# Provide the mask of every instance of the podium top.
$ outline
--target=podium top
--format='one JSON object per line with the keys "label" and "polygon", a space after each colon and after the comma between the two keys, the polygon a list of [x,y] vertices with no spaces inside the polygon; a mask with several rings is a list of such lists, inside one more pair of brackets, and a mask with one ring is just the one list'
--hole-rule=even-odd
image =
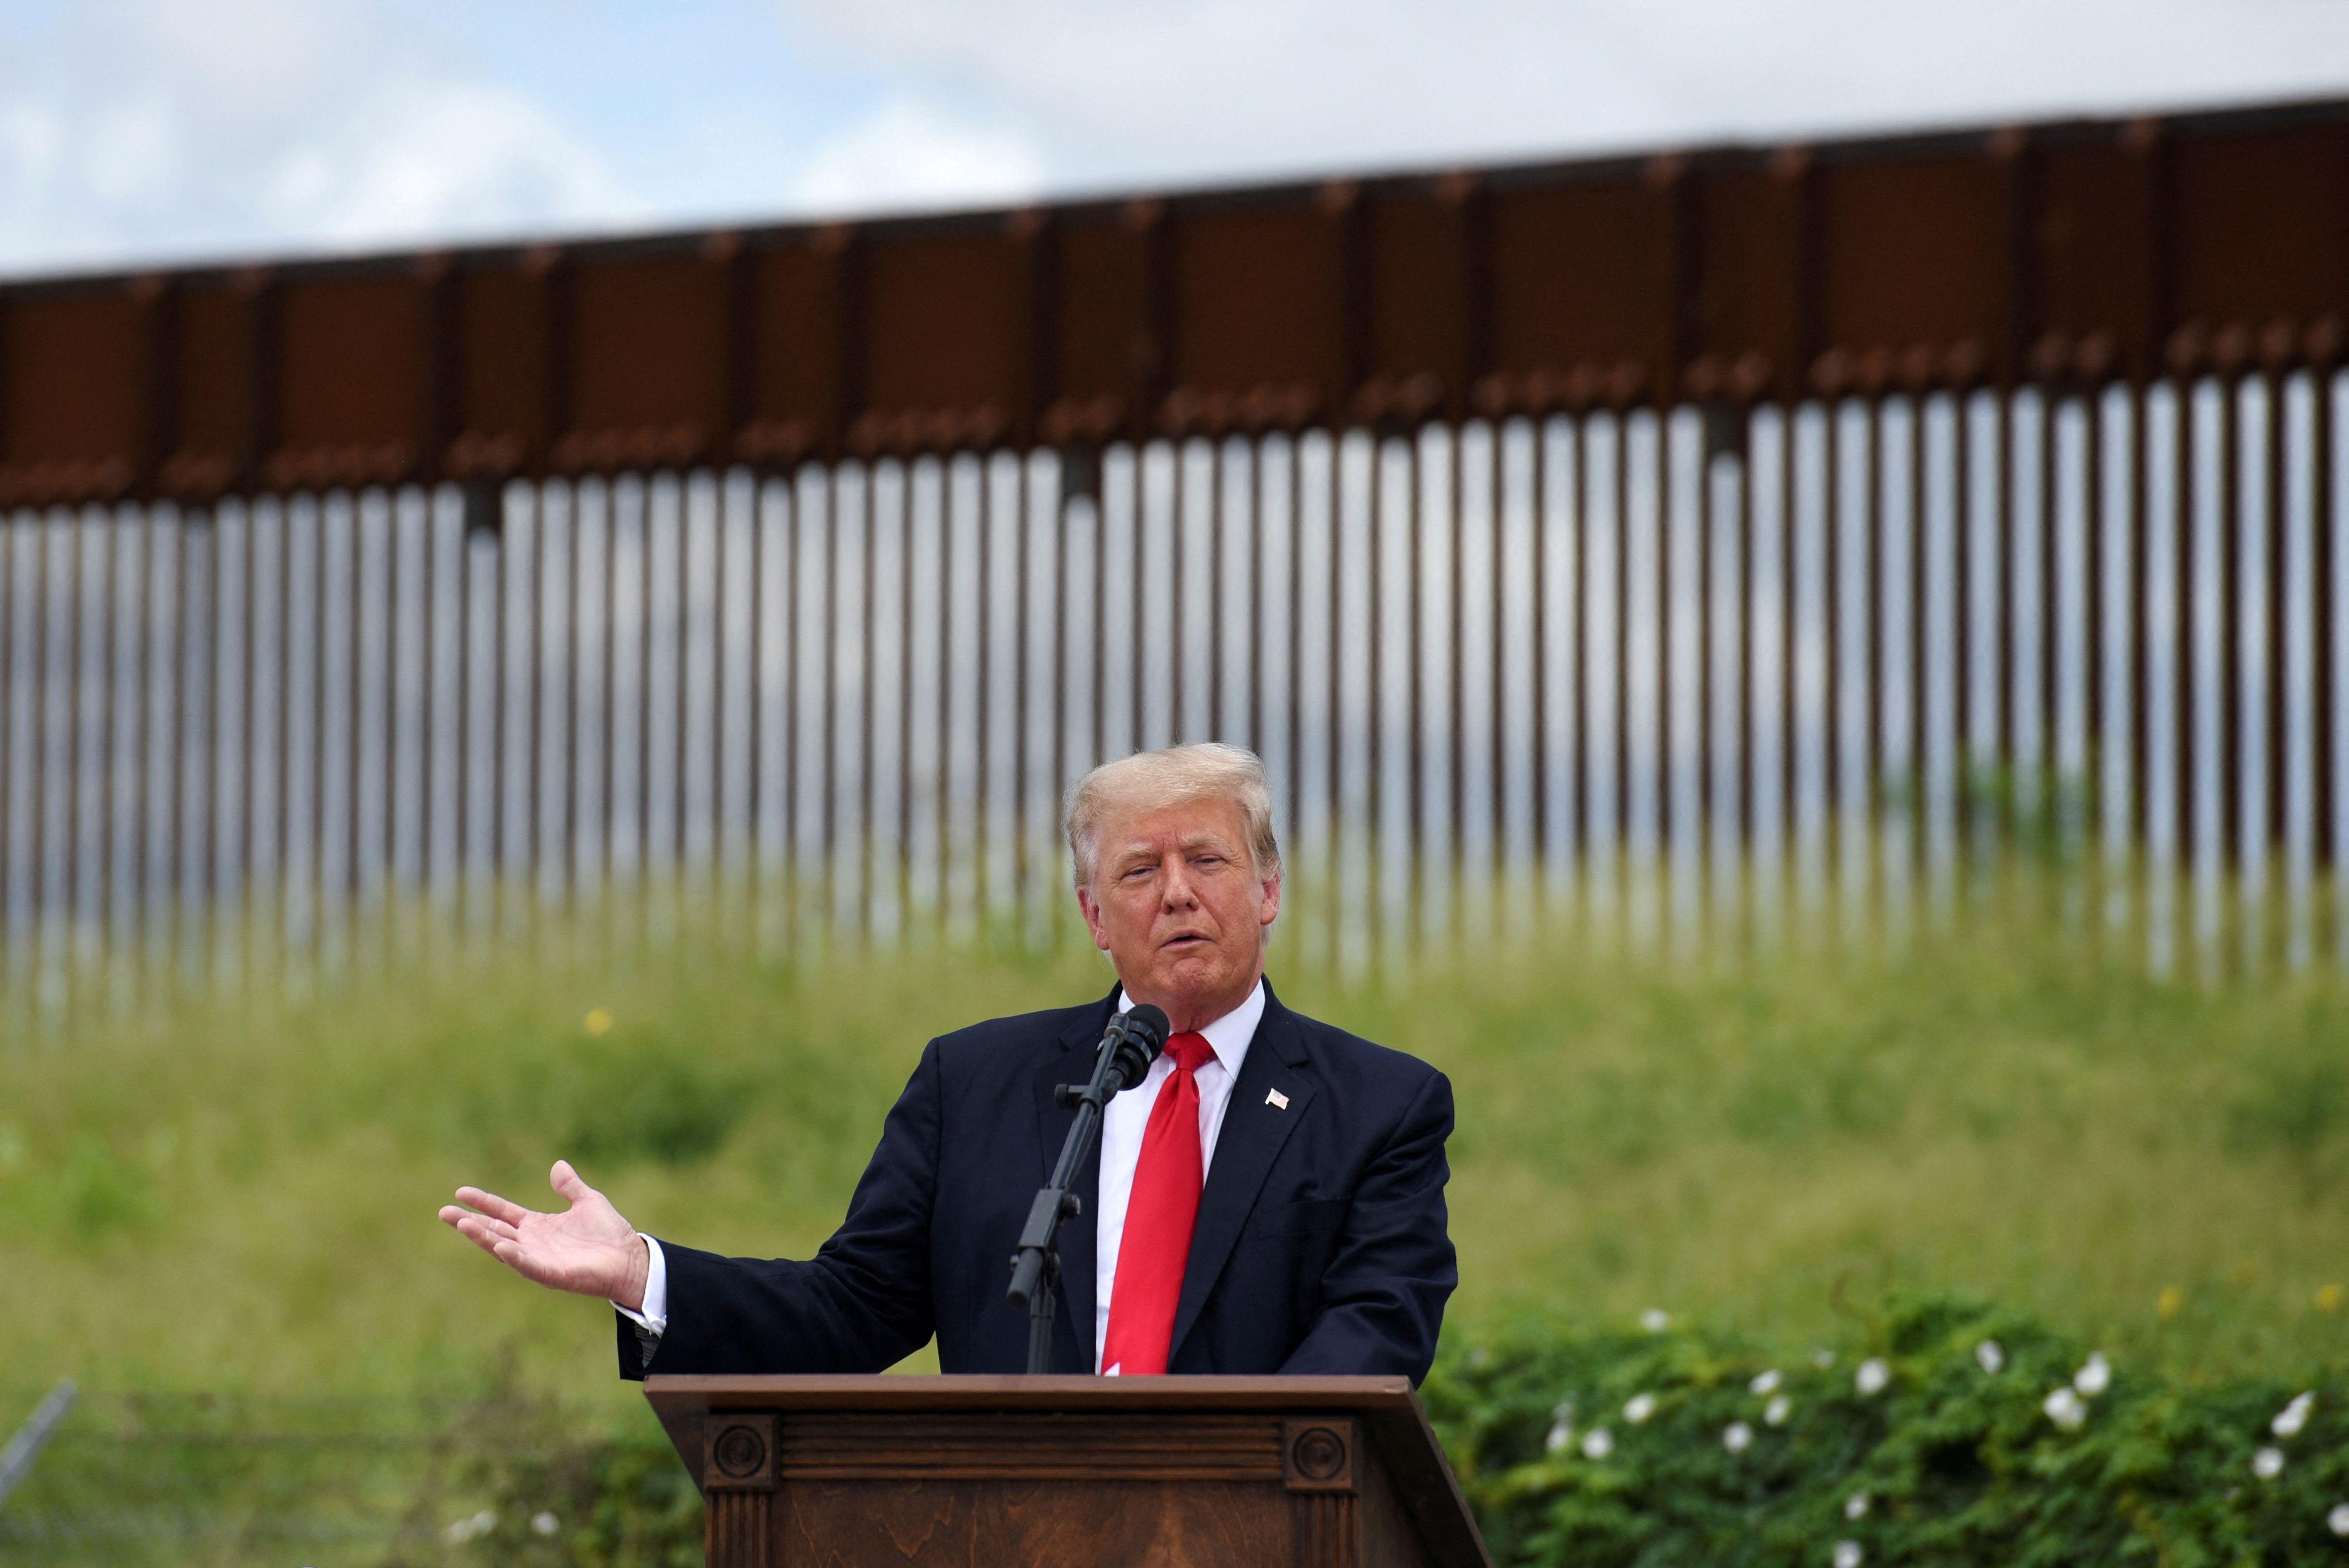
{"label": "podium top", "polygon": [[729,1412],[770,1412],[783,1416],[987,1414],[1019,1417],[1203,1414],[1353,1417],[1374,1447],[1399,1499],[1413,1517],[1433,1560],[1452,1568],[1490,1568],[1491,1561],[1473,1523],[1462,1493],[1408,1379],[1398,1376],[1156,1376],[1137,1377],[978,1375],[654,1375],[644,1380],[645,1392],[697,1482],[703,1483],[702,1418]]}
{"label": "podium top", "polygon": [[1420,1408],[1408,1378],[1398,1376],[1259,1376],[1176,1375],[1131,1378],[1077,1375],[654,1375],[644,1379],[644,1390],[657,1409],[698,1414],[726,1410],[996,1410],[1109,1411],[1132,1409],[1339,1410],[1360,1413]]}

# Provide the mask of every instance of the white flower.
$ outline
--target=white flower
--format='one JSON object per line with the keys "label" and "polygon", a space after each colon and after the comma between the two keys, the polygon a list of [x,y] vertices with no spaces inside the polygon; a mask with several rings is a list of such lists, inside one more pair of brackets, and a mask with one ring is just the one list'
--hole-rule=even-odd
{"label": "white flower", "polygon": [[1870,1357],[1863,1362],[1856,1371],[1855,1386],[1859,1395],[1871,1397],[1880,1392],[1889,1385],[1890,1375],[1889,1365],[1880,1357]]}
{"label": "white flower", "polygon": [[1642,1312],[1639,1320],[1643,1329],[1652,1334],[1664,1332],[1669,1326],[1671,1320],[1669,1315],[1663,1309],[1651,1307]]}
{"label": "white flower", "polygon": [[532,1517],[531,1525],[533,1532],[542,1536],[551,1537],[556,1533],[560,1527],[559,1518],[552,1511],[542,1511]]}
{"label": "white flower", "polygon": [[483,1510],[473,1515],[455,1521],[444,1532],[445,1539],[454,1544],[460,1544],[493,1531],[498,1519],[493,1511]]}
{"label": "white flower", "polygon": [[1789,1398],[1782,1394],[1773,1397],[1765,1407],[1764,1417],[1765,1423],[1774,1427],[1784,1425],[1791,1414],[1791,1404]]}
{"label": "white flower", "polygon": [[1733,1455],[1743,1452],[1751,1444],[1754,1435],[1752,1428],[1745,1421],[1733,1421],[1723,1431],[1723,1441],[1724,1449]]}
{"label": "white flower", "polygon": [[1657,1405],[1656,1397],[1651,1393],[1641,1392],[1632,1397],[1623,1407],[1622,1415],[1627,1421],[1635,1425],[1644,1423],[1653,1415]]}
{"label": "white flower", "polygon": [[1846,1501],[1843,1511],[1847,1520],[1857,1521],[1866,1516],[1869,1510],[1871,1500],[1865,1491],[1854,1493]]}
{"label": "white flower", "polygon": [[2254,1454],[2252,1461],[2253,1473],[2263,1480],[2275,1479],[2284,1468],[2285,1459],[2282,1450],[2273,1447],[2263,1447]]}
{"label": "white flower", "polygon": [[1977,1345],[1974,1352],[1975,1359],[1986,1374],[1996,1375],[2002,1370],[2004,1364],[2004,1353],[1999,1343],[1992,1339],[1985,1339]]}
{"label": "white flower", "polygon": [[1811,1358],[1814,1366],[1820,1370],[1825,1370],[1832,1366],[1836,1360],[1835,1353],[1823,1347],[1815,1349]]}
{"label": "white flower", "polygon": [[2304,1391],[2293,1398],[2271,1421],[2271,1428],[2274,1436],[2282,1438],[2296,1437],[2305,1427],[2314,1398],[2313,1392]]}
{"label": "white flower", "polygon": [[1849,1540],[1842,1540],[1834,1544],[1832,1559],[1833,1568],[1859,1568],[1864,1560],[1864,1553],[1858,1542]]}
{"label": "white flower", "polygon": [[1570,1445],[1573,1436],[1572,1427],[1568,1419],[1560,1418],[1553,1423],[1545,1438],[1545,1451],[1553,1454],[1563,1452]]}
{"label": "white flower", "polygon": [[2325,1517],[2328,1529],[2337,1537],[2349,1538],[2349,1503],[2341,1503],[2333,1506]]}
{"label": "white flower", "polygon": [[2088,1407],[2071,1386],[2064,1384],[2052,1391],[2044,1401],[2043,1407],[2049,1418],[2061,1428],[2067,1430],[2077,1429],[2085,1419]]}
{"label": "white flower", "polygon": [[2102,1353],[2093,1353],[2071,1380],[2074,1387],[2083,1397],[2093,1397],[2100,1395],[2109,1387],[2112,1375],[2110,1365]]}
{"label": "white flower", "polygon": [[1756,1396],[1766,1396],[1774,1393],[1779,1388],[1782,1380],[1780,1373],[1774,1368],[1759,1374],[1752,1379],[1749,1385],[1750,1391]]}
{"label": "white flower", "polygon": [[1594,1460],[1605,1459],[1612,1451],[1614,1444],[1611,1435],[1608,1429],[1602,1427],[1593,1428],[1583,1437],[1580,1447],[1585,1458]]}

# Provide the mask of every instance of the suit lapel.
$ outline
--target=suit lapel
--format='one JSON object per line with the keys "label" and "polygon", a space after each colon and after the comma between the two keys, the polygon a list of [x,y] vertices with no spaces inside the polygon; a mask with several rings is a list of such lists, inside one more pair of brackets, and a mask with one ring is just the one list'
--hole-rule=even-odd
{"label": "suit lapel", "polygon": [[[1073,1186],[1082,1206],[1079,1216],[1063,1223],[1060,1235],[1061,1267],[1061,1301],[1080,1353],[1080,1371],[1092,1371],[1093,1358],[1100,1159],[1099,1139],[1080,1168]],[[1090,1078],[1097,1047],[1114,1008],[1117,993],[1114,990],[1099,1007],[1061,1036],[1064,1050],[1034,1073],[1032,1082],[1039,1119],[1040,1153],[1040,1187],[1049,1180],[1076,1113],[1055,1104],[1054,1088],[1063,1083],[1083,1084]]]}
{"label": "suit lapel", "polygon": [[[1314,1094],[1313,1083],[1301,1071],[1310,1060],[1292,1018],[1266,983],[1266,1007],[1227,1105],[1201,1198],[1169,1348],[1170,1361],[1198,1316],[1232,1250],[1276,1158],[1295,1127],[1303,1120]],[[1287,1097],[1286,1108],[1270,1102],[1269,1095],[1276,1087]]]}

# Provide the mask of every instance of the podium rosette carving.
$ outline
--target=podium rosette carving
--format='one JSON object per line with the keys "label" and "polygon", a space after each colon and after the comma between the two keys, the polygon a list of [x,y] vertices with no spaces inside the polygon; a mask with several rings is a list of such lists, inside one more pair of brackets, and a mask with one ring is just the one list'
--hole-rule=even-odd
{"label": "podium rosette carving", "polygon": [[1355,1422],[1345,1417],[1290,1417],[1284,1420],[1284,1482],[1292,1501],[1298,1547],[1297,1560],[1302,1568],[1350,1568],[1359,1561],[1357,1510],[1359,1506],[1354,1475]]}
{"label": "podium rosette carving", "polygon": [[776,1489],[776,1417],[771,1414],[709,1415],[704,1422],[705,1455],[703,1482],[707,1501],[706,1556],[711,1563],[750,1563],[769,1562],[768,1529],[771,1498]]}

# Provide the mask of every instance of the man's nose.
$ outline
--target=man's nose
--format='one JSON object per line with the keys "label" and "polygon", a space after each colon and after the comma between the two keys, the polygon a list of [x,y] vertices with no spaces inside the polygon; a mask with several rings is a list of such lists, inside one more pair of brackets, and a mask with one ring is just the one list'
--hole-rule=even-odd
{"label": "man's nose", "polygon": [[1189,886],[1187,869],[1179,860],[1170,864],[1162,886],[1164,905],[1170,909],[1189,909],[1196,906],[1195,897]]}

